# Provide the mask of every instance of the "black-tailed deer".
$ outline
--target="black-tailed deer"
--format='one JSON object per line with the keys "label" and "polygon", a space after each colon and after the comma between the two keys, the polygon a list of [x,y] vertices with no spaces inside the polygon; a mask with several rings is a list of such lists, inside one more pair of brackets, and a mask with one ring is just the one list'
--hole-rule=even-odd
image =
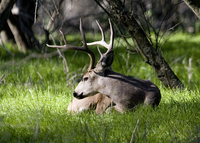
{"label": "black-tailed deer", "polygon": [[[81,19],[80,22],[80,29],[83,41],[83,46],[81,47],[73,46],[68,44],[63,34],[62,34],[65,44],[66,45],[61,46],[49,45],[47,46],[54,48],[60,48],[77,50],[87,52],[90,58],[90,65],[87,72],[85,73],[80,82],[73,93],[74,97],[81,99],[86,97],[95,95],[97,93],[101,93],[107,96],[115,103],[114,107],[116,111],[122,112],[126,110],[132,109],[140,103],[144,103],[146,105],[153,105],[151,106],[159,105],[160,99],[161,101],[161,96],[159,88],[153,83],[151,81],[138,79],[119,74],[111,70],[111,66],[113,61],[113,47],[114,37],[113,28],[111,23],[109,19],[109,21],[111,34],[110,38],[110,42],[108,45],[105,41],[104,33],[101,27],[97,21],[97,24],[102,34],[102,40],[100,41],[90,43],[86,43],[85,35],[82,28]],[[95,56],[93,52],[87,47],[93,45],[100,45],[108,49],[105,53],[101,53],[99,47],[98,50],[101,56],[95,68]]]}

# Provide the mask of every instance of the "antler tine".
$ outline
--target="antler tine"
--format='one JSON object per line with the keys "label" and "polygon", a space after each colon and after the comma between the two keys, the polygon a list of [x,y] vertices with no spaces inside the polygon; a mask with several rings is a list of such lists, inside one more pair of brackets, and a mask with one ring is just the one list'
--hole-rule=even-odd
{"label": "antler tine", "polygon": [[111,31],[110,42],[108,45],[105,41],[105,37],[104,32],[102,28],[98,22],[99,21],[96,21],[99,28],[102,34],[102,39],[103,40],[94,42],[90,43],[87,43],[88,46],[95,45],[99,45],[103,46],[109,50],[107,51],[111,51],[113,48],[113,43],[114,39],[113,28],[110,20],[109,18],[110,29]]}
{"label": "antler tine", "polygon": [[83,31],[81,18],[80,20],[80,31],[82,36],[83,42],[83,46],[81,47],[79,47],[71,45],[68,44],[66,39],[65,38],[65,37],[62,31],[60,29],[60,32],[64,41],[65,45],[61,46],[55,45],[49,45],[47,44],[48,47],[53,48],[58,48],[72,50],[82,51],[87,53],[89,55],[90,59],[90,64],[88,68],[88,71],[94,68],[95,66],[95,55],[93,51],[87,47],[87,45],[85,35]]}
{"label": "antler tine", "polygon": [[66,46],[67,45],[69,44],[67,42],[65,36],[61,30],[58,31],[61,33],[63,40]]}
{"label": "antler tine", "polygon": [[112,28],[111,20],[109,18],[110,30],[111,33],[110,38],[110,44],[109,44],[111,49],[113,49],[114,37],[113,26]]}
{"label": "antler tine", "polygon": [[80,23],[79,28],[82,36],[83,42],[82,40],[83,43],[83,47],[86,49],[90,49],[87,47],[85,35],[82,27],[82,20],[80,18]]}
{"label": "antler tine", "polygon": [[64,35],[62,31],[60,30],[58,31],[61,33],[63,40],[65,44],[66,45],[61,46],[56,45],[52,45],[46,44],[48,47],[53,48],[58,48],[65,49],[66,47],[67,44],[68,45]]}
{"label": "antler tine", "polygon": [[82,26],[82,21],[80,18],[80,31],[82,36],[83,42],[83,46],[85,50],[88,54],[90,58],[90,64],[88,68],[88,71],[94,68],[95,66],[95,56],[94,52],[90,49],[89,49],[87,45],[85,36]]}
{"label": "antler tine", "polygon": [[98,21],[96,19],[96,22],[102,34],[102,40],[100,41],[105,41],[105,37],[104,32]]}
{"label": "antler tine", "polygon": [[105,41],[105,36],[102,28],[98,22],[99,21],[96,21],[98,26],[99,26],[99,28],[102,34],[102,39],[103,40],[90,43],[87,43],[88,46],[93,45],[100,45],[106,47],[104,48],[108,48],[107,49],[106,53],[102,54],[98,46],[98,50],[99,52],[101,57],[100,58],[99,62],[101,62],[107,57],[108,53],[112,52],[113,50],[114,35],[113,28],[110,20],[109,18],[110,30],[110,34],[111,32],[110,38],[110,42],[108,45]]}

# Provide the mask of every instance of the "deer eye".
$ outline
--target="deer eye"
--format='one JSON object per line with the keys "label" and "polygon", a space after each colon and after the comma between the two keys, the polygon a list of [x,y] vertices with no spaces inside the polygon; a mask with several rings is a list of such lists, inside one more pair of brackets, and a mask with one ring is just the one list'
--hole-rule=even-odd
{"label": "deer eye", "polygon": [[88,77],[84,77],[83,80],[84,82],[88,80]]}

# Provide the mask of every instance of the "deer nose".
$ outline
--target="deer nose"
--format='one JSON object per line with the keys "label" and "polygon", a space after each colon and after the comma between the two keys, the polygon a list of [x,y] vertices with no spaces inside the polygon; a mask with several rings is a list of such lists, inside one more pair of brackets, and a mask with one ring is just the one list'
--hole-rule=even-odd
{"label": "deer nose", "polygon": [[76,97],[77,97],[78,94],[75,92],[73,92],[73,96]]}

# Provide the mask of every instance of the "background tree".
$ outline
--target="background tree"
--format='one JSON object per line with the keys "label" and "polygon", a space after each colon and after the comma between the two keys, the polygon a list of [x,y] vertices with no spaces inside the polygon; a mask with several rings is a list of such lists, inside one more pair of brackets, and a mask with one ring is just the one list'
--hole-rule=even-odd
{"label": "background tree", "polygon": [[117,25],[122,25],[128,32],[135,44],[136,44],[136,48],[139,53],[144,57],[145,62],[152,66],[155,71],[156,72],[158,77],[166,87],[175,88],[183,88],[184,86],[182,83],[174,73],[169,66],[165,60],[158,51],[158,49],[155,49],[151,40],[138,23],[132,12],[127,9],[124,3],[123,4],[121,0],[109,0],[107,1],[110,7],[111,8],[107,9],[96,0],[96,1],[109,15],[116,24]]}
{"label": "background tree", "polygon": [[200,19],[200,1],[196,0],[182,0],[191,8],[189,9],[193,9],[191,10],[196,14],[199,19]]}
{"label": "background tree", "polygon": [[[6,2],[2,1],[0,6],[3,7],[5,7],[4,12],[4,13],[8,13],[7,14],[6,18],[4,14],[0,15],[5,18],[2,18],[0,17],[2,19],[2,23],[1,29],[5,27],[8,27],[6,32],[9,36],[10,35],[12,34],[14,37],[14,39],[18,46],[21,51],[25,52],[27,48],[28,49],[35,49],[33,48],[41,49],[41,46],[37,39],[35,37],[32,30],[32,26],[34,22],[35,4],[36,1],[34,0],[27,1],[25,0],[16,0],[16,4],[15,1],[13,1],[8,4],[9,1]],[[4,4],[8,3],[7,4],[7,5]],[[11,10],[12,7],[12,12]]]}
{"label": "background tree", "polygon": [[[57,1],[55,1],[57,2],[52,4],[52,3],[47,1],[33,0],[26,1],[26,0],[7,1],[3,0],[0,4],[0,20],[1,18],[0,25],[0,31],[5,30],[6,35],[11,38],[15,41],[20,51],[25,52],[28,50],[34,50],[36,49],[40,51],[44,51],[45,44],[47,41],[48,42],[49,35],[47,27],[50,27],[51,24],[47,25],[42,25],[41,22],[37,22],[38,14],[38,10],[41,6],[42,7],[46,13],[46,17],[52,20],[49,21],[54,21],[54,18],[58,15],[59,11],[59,7],[63,0]],[[46,41],[42,45],[42,40],[40,43],[38,39],[37,39],[33,30],[39,31],[43,31],[42,33],[47,36],[46,37]],[[33,28],[33,26],[37,27],[37,30]],[[44,16],[42,20],[45,20]],[[52,5],[49,4],[51,3]]]}
{"label": "background tree", "polygon": [[[144,1],[138,0],[134,1],[108,0],[105,1],[99,0],[92,1],[88,0],[84,3],[77,0],[61,0],[57,1],[53,0],[29,0],[31,1],[19,0],[14,1],[8,0],[2,0],[0,4],[0,31],[5,28],[8,36],[14,39],[18,46],[24,52],[28,49],[32,50],[37,49],[42,52],[46,52],[44,45],[49,42],[49,35],[61,28],[65,31],[73,31],[70,29],[78,29],[78,18],[84,18],[84,28],[88,30],[95,29],[94,19],[100,19],[101,23],[110,16],[121,34],[121,37],[126,40],[126,36],[127,32],[134,42],[136,46],[136,50],[141,54],[145,62],[152,66],[155,70],[159,79],[161,80],[166,87],[175,88],[183,88],[184,86],[171,69],[160,53],[160,46],[159,39],[163,37],[160,34],[175,28],[178,23],[182,29],[190,32],[194,32],[197,26],[193,22],[195,18],[188,9],[180,0],[170,1],[172,0],[154,0]],[[35,32],[38,35],[46,35],[45,40],[41,38],[35,38]],[[154,32],[156,37],[153,43],[151,37],[151,32]],[[104,12],[99,8],[103,8]],[[131,48],[134,46],[129,44]]]}
{"label": "background tree", "polygon": [[8,18],[10,14],[10,12],[15,2],[14,0],[2,0],[0,4],[0,32],[2,29],[4,24]]}

